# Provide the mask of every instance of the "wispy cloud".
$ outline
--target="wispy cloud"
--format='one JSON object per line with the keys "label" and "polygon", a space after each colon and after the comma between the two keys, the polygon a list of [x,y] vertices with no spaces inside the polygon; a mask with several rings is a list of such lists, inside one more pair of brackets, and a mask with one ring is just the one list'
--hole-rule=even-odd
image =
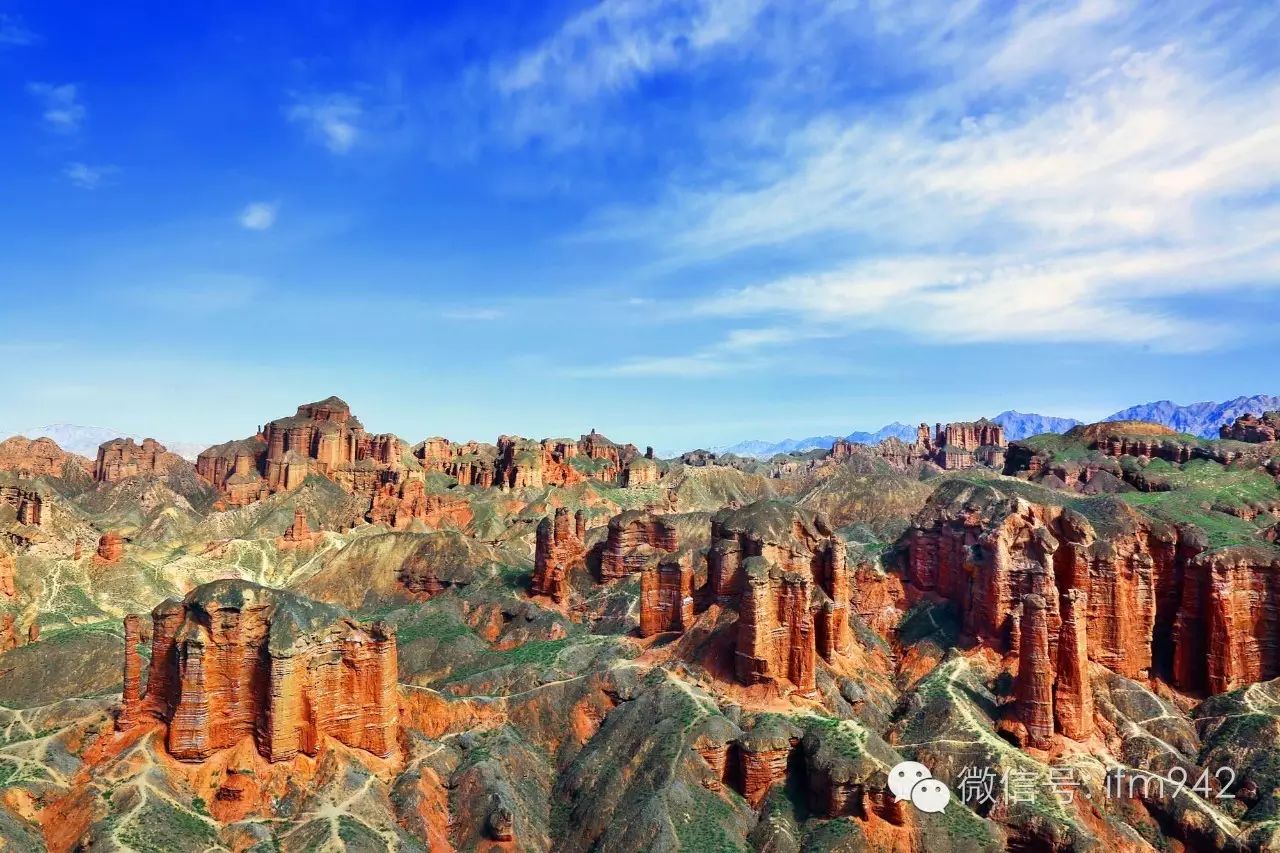
{"label": "wispy cloud", "polygon": [[28,46],[36,43],[39,39],[36,34],[26,27],[22,19],[15,15],[0,13],[0,47],[7,46]]}
{"label": "wispy cloud", "polygon": [[[784,361],[779,350],[788,346],[832,335],[831,330],[817,326],[801,327],[795,325],[787,327],[732,328],[721,340],[687,353],[635,357],[616,362],[578,368],[568,371],[569,375],[582,378],[601,377],[654,377],[700,379],[774,368]],[[822,366],[814,362],[799,362],[792,360],[787,368],[794,372],[824,372]]]}
{"label": "wispy cloud", "polygon": [[29,93],[40,101],[43,111],[42,116],[47,126],[54,131],[65,133],[72,133],[79,130],[87,115],[87,110],[80,101],[78,89],[75,84],[52,84],[41,82],[28,83],[27,89]]}
{"label": "wispy cloud", "polygon": [[[1188,5],[1171,14],[1099,0],[1071,4],[1026,4],[1011,19],[993,20],[979,4],[956,5],[927,20],[894,9],[879,24],[876,36],[904,46],[896,58],[930,80],[938,65],[949,70],[937,85],[912,86],[878,102],[819,106],[771,145],[754,138],[720,152],[747,165],[729,181],[721,168],[685,176],[653,207],[615,209],[596,233],[659,245],[674,266],[712,262],[752,251],[786,252],[804,272],[764,277],[691,302],[695,316],[787,318],[835,334],[882,328],[937,342],[1108,342],[1186,351],[1220,346],[1229,334],[1178,306],[1210,292],[1280,285],[1280,75],[1245,61],[1276,27],[1276,18]],[[756,102],[756,126],[785,127],[773,102]],[[916,56],[911,42],[937,47]],[[805,61],[823,62],[816,50]]]}
{"label": "wispy cloud", "polygon": [[669,69],[690,67],[749,32],[757,16],[768,5],[762,0],[603,0],[570,18],[540,43],[508,59],[495,62],[490,69],[490,84],[504,102],[499,112],[505,119],[507,133],[517,141],[538,137],[562,144],[581,140],[587,107],[598,99],[629,90],[646,77]]}
{"label": "wispy cloud", "polygon": [[361,123],[364,116],[364,110],[360,99],[350,95],[339,93],[300,98],[286,109],[286,116],[289,120],[302,125],[310,136],[323,144],[334,154],[345,154],[352,150],[362,136]]}
{"label": "wispy cloud", "polygon": [[72,162],[67,164],[63,171],[64,176],[76,187],[87,190],[95,190],[107,184],[119,171],[118,167],[110,165],[91,166],[82,162]]}
{"label": "wispy cloud", "polygon": [[238,216],[238,221],[242,227],[249,230],[264,231],[272,228],[276,221],[279,209],[279,204],[275,202],[260,202],[248,203]]}

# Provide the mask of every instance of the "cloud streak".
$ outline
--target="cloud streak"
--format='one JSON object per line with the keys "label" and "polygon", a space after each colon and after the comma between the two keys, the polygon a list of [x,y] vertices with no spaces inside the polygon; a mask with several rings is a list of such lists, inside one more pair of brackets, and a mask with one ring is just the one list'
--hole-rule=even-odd
{"label": "cloud streak", "polygon": [[53,84],[42,82],[28,83],[27,91],[42,104],[42,118],[49,129],[61,133],[74,133],[80,129],[87,116],[87,110],[80,101],[78,87],[74,84]]}
{"label": "cloud streak", "polygon": [[[818,106],[773,145],[737,143],[747,167],[728,181],[721,169],[683,179],[651,207],[613,209],[596,225],[592,236],[649,243],[663,250],[671,267],[723,262],[753,251],[783,252],[803,271],[747,282],[689,302],[694,315],[738,319],[785,316],[831,335],[880,329],[945,343],[1108,343],[1195,352],[1224,344],[1229,332],[1174,304],[1206,294],[1280,286],[1280,83],[1274,69],[1247,65],[1250,47],[1276,31],[1276,18],[1221,14],[1208,23],[1210,7],[1180,7],[1177,14],[1087,0],[1067,6],[1028,4],[1008,20],[989,19],[978,4],[954,6],[926,20],[892,8],[879,23],[880,38],[941,47],[925,56],[906,49],[899,61],[925,75],[947,68],[952,81],[909,88],[881,102]],[[784,127],[781,106],[757,101],[752,127]]]}
{"label": "cloud streak", "polygon": [[286,109],[286,116],[290,121],[302,125],[309,136],[322,144],[333,154],[345,154],[351,151],[362,138],[361,123],[364,117],[364,110],[361,101],[356,97],[341,93],[333,93],[299,100]]}
{"label": "cloud streak", "polygon": [[252,202],[245,207],[239,215],[238,220],[240,225],[247,230],[264,231],[271,229],[275,224],[279,209],[279,204],[274,202]]}

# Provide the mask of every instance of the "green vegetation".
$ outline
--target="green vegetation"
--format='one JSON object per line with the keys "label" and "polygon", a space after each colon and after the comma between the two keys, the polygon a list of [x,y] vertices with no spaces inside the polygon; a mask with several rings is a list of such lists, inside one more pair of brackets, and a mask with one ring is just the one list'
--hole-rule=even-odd
{"label": "green vegetation", "polygon": [[431,638],[443,643],[474,634],[471,628],[448,611],[437,611],[423,615],[419,618],[402,622],[397,625],[397,643],[406,644],[426,638]]}
{"label": "green vegetation", "polygon": [[1257,469],[1235,469],[1207,460],[1194,460],[1179,467],[1162,460],[1154,460],[1142,470],[1149,479],[1155,474],[1170,491],[1135,492],[1121,495],[1121,499],[1154,517],[1176,524],[1190,524],[1202,530],[1208,538],[1211,549],[1242,545],[1263,546],[1267,544],[1257,536],[1257,527],[1254,523],[1219,510],[1280,502],[1280,491],[1271,477]]}
{"label": "green vegetation", "polygon": [[129,823],[119,834],[120,840],[140,853],[170,853],[175,850],[201,850],[216,846],[217,836],[212,824],[195,812],[177,808],[156,797],[148,797],[146,803],[138,810]]}
{"label": "green vegetation", "polygon": [[681,850],[699,853],[734,853],[744,848],[729,836],[724,826],[734,820],[734,814],[725,802],[710,792],[698,791],[696,807],[676,817],[675,826]]}

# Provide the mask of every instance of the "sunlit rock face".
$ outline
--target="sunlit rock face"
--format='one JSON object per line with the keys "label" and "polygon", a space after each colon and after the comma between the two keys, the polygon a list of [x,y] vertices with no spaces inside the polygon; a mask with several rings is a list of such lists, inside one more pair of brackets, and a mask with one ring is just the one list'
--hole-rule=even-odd
{"label": "sunlit rock face", "polygon": [[195,589],[183,599],[163,602],[152,613],[150,666],[145,694],[139,685],[141,620],[132,615],[125,622],[124,704],[119,724],[126,729],[149,717],[167,725],[167,751],[181,761],[200,761],[251,736],[261,754],[272,761],[288,760],[299,753],[317,755],[326,738],[385,757],[395,750],[398,725],[396,645],[394,633],[384,624],[362,625],[339,608],[243,581],[215,581]]}

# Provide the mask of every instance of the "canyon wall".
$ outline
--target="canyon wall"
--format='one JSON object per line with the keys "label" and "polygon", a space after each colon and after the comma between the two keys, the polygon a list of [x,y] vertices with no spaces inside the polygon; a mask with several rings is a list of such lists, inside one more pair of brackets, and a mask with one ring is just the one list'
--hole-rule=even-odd
{"label": "canyon wall", "polygon": [[94,479],[101,483],[111,483],[141,474],[152,474],[163,475],[173,468],[189,464],[178,455],[168,452],[166,448],[154,439],[146,438],[140,445],[131,438],[120,438],[106,442],[99,446],[94,469]]}
{"label": "canyon wall", "polygon": [[125,730],[149,718],[165,724],[167,751],[181,761],[199,761],[250,736],[266,759],[280,762],[301,753],[317,755],[326,738],[385,757],[397,749],[398,707],[395,631],[380,621],[366,627],[340,609],[245,581],[221,580],[198,587],[182,599],[163,602],[152,613],[151,658],[145,694],[141,689],[141,619],[131,615],[125,619],[124,704],[117,725]]}

